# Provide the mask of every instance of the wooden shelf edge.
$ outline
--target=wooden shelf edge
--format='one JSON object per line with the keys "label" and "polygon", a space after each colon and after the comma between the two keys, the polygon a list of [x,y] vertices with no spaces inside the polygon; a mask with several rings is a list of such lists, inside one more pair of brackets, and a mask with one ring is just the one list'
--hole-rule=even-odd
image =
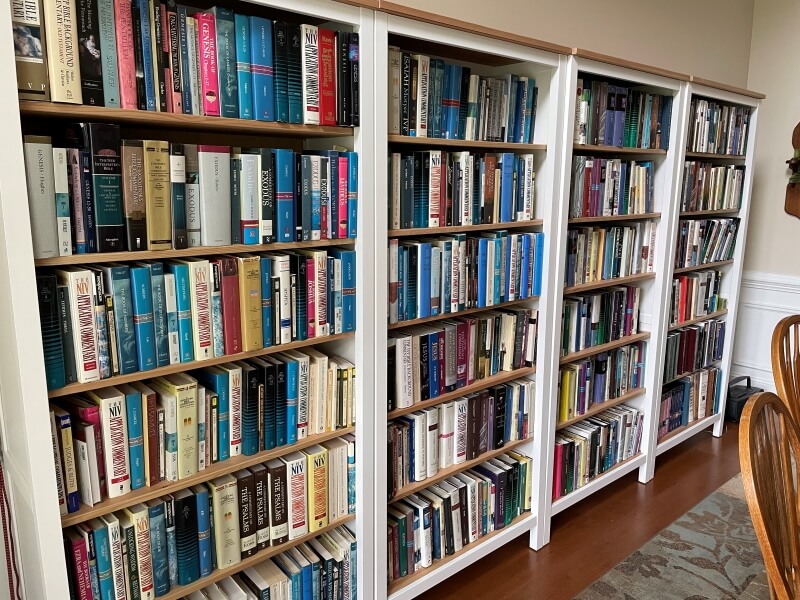
{"label": "wooden shelf edge", "polygon": [[448,392],[437,397],[414,404],[409,407],[397,408],[387,413],[387,420],[391,420],[416,411],[421,410],[444,403],[457,398],[498,385],[521,378],[532,375],[536,373],[536,367],[532,366],[511,371],[503,371],[491,377],[479,380],[472,384],[458,389],[452,392]]}
{"label": "wooden shelf edge", "polygon": [[543,220],[537,219],[528,221],[469,225],[450,226],[426,228],[392,229],[388,231],[388,238],[398,238],[437,235],[443,235],[462,232],[467,233],[478,231],[494,231],[524,229],[543,226]]}
{"label": "wooden shelf edge", "polygon": [[593,152],[605,154],[660,155],[666,155],[668,151],[661,149],[649,149],[629,147],[622,147],[602,145],[576,144],[573,144],[573,151],[588,152]]}
{"label": "wooden shelf edge", "polygon": [[568,354],[559,358],[560,365],[569,364],[600,353],[640,341],[647,340],[650,336],[650,332],[642,332],[623,337],[604,344],[590,347],[575,353]]}
{"label": "wooden shelf edge", "polygon": [[466,309],[462,311],[447,313],[441,313],[435,316],[412,320],[400,321],[388,325],[388,330],[393,330],[405,328],[417,325],[449,319],[477,313],[490,311],[512,307],[522,304],[538,300],[539,296],[531,296],[533,297],[506,302],[490,306]]}
{"label": "wooden shelf edge", "polygon": [[601,289],[607,287],[611,287],[654,278],[656,274],[655,271],[622,277],[614,278],[581,284],[569,287],[565,287],[563,291],[564,295],[574,294],[597,289]]}
{"label": "wooden shelf edge", "polygon": [[741,209],[739,208],[729,208],[727,209],[712,209],[696,211],[682,211],[679,215],[681,219],[718,215],[731,215],[739,213]]}
{"label": "wooden shelf edge", "polygon": [[91,507],[82,504],[79,511],[62,516],[61,521],[62,529],[121,509],[206,482],[217,477],[259,464],[311,446],[355,432],[355,427],[348,427],[320,434],[310,435],[294,444],[283,446],[249,456],[240,455],[214,464],[190,477],[175,482],[165,481],[153,486],[140,488],[120,497],[105,500]]}
{"label": "wooden shelf edge", "polygon": [[727,314],[728,309],[723,309],[718,311],[683,322],[668,327],[668,331],[674,331],[683,328],[709,320],[716,318],[721,317]]}
{"label": "wooden shelf edge", "polygon": [[505,150],[522,153],[524,152],[547,151],[547,144],[522,143],[494,141],[453,139],[424,137],[418,137],[394,134],[388,134],[388,144],[421,146],[473,148],[491,150]]}
{"label": "wooden shelf edge", "polygon": [[602,403],[595,405],[584,413],[566,421],[556,423],[556,432],[591,417],[604,411],[611,407],[616,406],[646,393],[646,388],[636,388],[616,398],[608,400]]}
{"label": "wooden shelf edge", "polygon": [[533,436],[526,439],[508,442],[501,448],[488,451],[474,459],[440,470],[433,477],[429,477],[419,482],[414,482],[398,490],[396,495],[389,502],[390,504],[398,501],[406,497],[441,481],[452,475],[459,473],[481,464],[495,457],[508,452],[521,445],[533,441]]}
{"label": "wooden shelf edge", "polygon": [[713,160],[739,160],[743,161],[746,159],[746,155],[723,154],[713,153],[696,152],[687,150],[685,154],[685,158],[695,158]]}
{"label": "wooden shelf edge", "polygon": [[587,223],[600,223],[610,221],[631,221],[657,219],[661,218],[661,213],[655,212],[650,213],[633,214],[619,215],[602,216],[588,217],[571,217],[567,220],[569,225]]}
{"label": "wooden shelf edge", "polygon": [[621,67],[682,81],[690,81],[691,75],[685,74],[669,70],[659,67],[636,62],[604,54],[581,48],[573,48],[572,49],[572,54],[577,57],[596,61]]}
{"label": "wooden shelf edge", "polygon": [[116,386],[121,384],[150,379],[170,374],[184,372],[209,366],[257,357],[315,345],[347,339],[355,338],[355,332],[349,332],[325,337],[321,337],[272,346],[253,351],[211,358],[207,360],[172,364],[147,371],[138,371],[130,374],[116,376],[87,383],[74,383],[48,392],[48,398],[54,398],[61,397],[97,389]]}
{"label": "wooden shelf edge", "polygon": [[731,264],[735,261],[732,259],[727,259],[727,260],[711,262],[693,266],[677,268],[673,270],[673,274],[679,274],[703,270],[711,270],[727,265]]}
{"label": "wooden shelf edge", "polygon": [[765,99],[766,95],[760,92],[750,90],[703,78],[692,75],[690,78],[690,82],[712,88],[758,99]]}

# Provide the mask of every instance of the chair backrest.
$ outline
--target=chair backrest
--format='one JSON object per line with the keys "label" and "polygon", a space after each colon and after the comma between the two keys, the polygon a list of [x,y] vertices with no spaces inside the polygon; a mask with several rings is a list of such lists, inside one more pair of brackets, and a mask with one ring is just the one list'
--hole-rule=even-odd
{"label": "chair backrest", "polygon": [[771,354],[772,368],[778,396],[786,403],[795,421],[800,423],[800,315],[793,315],[784,318],[776,326],[773,332],[771,346]]}
{"label": "chair backrest", "polygon": [[797,469],[800,464],[800,440],[795,422],[785,404],[774,394],[767,392],[755,395],[747,403],[740,423],[739,453],[745,495],[764,560],[771,587],[777,600],[800,598],[800,530],[798,530]]}

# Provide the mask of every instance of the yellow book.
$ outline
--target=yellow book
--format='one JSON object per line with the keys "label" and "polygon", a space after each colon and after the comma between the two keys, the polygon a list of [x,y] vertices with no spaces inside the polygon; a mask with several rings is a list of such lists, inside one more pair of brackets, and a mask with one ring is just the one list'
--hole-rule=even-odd
{"label": "yellow book", "polygon": [[570,418],[569,411],[570,404],[569,399],[569,371],[565,367],[561,372],[560,400],[559,403],[559,416],[558,421],[562,422],[566,421]]}
{"label": "yellow book", "polygon": [[176,407],[177,477],[181,480],[196,474],[198,465],[198,443],[197,434],[198,416],[197,393],[197,380],[183,373],[169,375],[150,381],[153,386],[165,390],[170,394],[175,397]]}
{"label": "yellow book", "polygon": [[242,340],[242,350],[246,352],[261,349],[263,345],[261,285],[260,262],[259,256],[238,256],[238,263],[240,312]]}
{"label": "yellow book", "polygon": [[170,165],[169,145],[167,141],[153,140],[144,140],[144,181],[146,208],[147,244],[147,250],[169,250],[172,246],[172,231],[169,169]]}
{"label": "yellow book", "polygon": [[329,522],[328,511],[328,450],[319,445],[315,445],[303,450],[307,458],[307,491],[308,497],[307,506],[309,526],[307,530],[311,533],[327,526]]}

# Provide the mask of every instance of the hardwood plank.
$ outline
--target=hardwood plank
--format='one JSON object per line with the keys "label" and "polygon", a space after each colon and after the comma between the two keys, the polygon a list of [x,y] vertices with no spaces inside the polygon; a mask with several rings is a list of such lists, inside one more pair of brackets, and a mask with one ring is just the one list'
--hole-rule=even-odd
{"label": "hardwood plank", "polygon": [[608,55],[581,48],[572,48],[572,54],[578,57],[639,71],[682,81],[690,81],[690,75],[677,72],[650,65]]}
{"label": "hardwood plank", "polygon": [[624,277],[620,277],[586,283],[564,288],[564,295],[572,294],[621,285],[625,285],[636,282],[655,278],[655,272],[649,272]]}
{"label": "hardwood plank", "polygon": [[738,208],[731,208],[727,209],[715,209],[696,211],[683,211],[679,214],[681,218],[696,218],[715,215],[732,215],[736,214],[741,210]]}
{"label": "hardwood plank", "polygon": [[766,95],[762,93],[758,92],[703,78],[692,75],[690,77],[690,81],[697,84],[746,96],[758,99],[765,99]]}
{"label": "hardwood plank", "polygon": [[561,365],[575,362],[594,355],[640,341],[650,338],[650,332],[643,332],[634,334],[603,344],[587,348],[583,350],[560,357],[559,361]]}
{"label": "hardwood plank", "polygon": [[532,375],[536,373],[536,366],[509,371],[504,371],[485,379],[479,380],[472,384],[448,393],[443,394],[435,398],[420,402],[408,407],[398,408],[387,413],[387,419],[389,420],[397,418],[406,414],[427,408],[479,391],[514,380]]}
{"label": "hardwood plank", "polygon": [[727,309],[723,309],[709,314],[685,321],[674,325],[670,325],[668,330],[672,331],[689,326],[706,321],[712,319],[721,317],[727,314],[728,310]]}
{"label": "hardwood plank", "polygon": [[632,221],[657,219],[661,217],[661,213],[655,212],[649,213],[606,216],[582,217],[572,217],[568,219],[568,224],[599,223],[614,221]]}
{"label": "hardwood plank", "polygon": [[525,303],[529,303],[538,299],[537,297],[528,298],[507,302],[485,307],[479,307],[467,309],[453,313],[445,313],[430,317],[403,321],[388,325],[389,330],[399,329],[421,324],[456,318],[471,314],[518,306]]}
{"label": "hardwood plank", "polygon": [[62,516],[61,521],[62,529],[123,508],[184,489],[241,469],[250,467],[311,446],[355,432],[354,426],[322,434],[310,435],[294,444],[282,446],[268,451],[263,451],[251,456],[240,455],[214,464],[190,477],[174,482],[164,481],[154,486],[140,488],[120,497],[105,500],[91,507],[82,503],[79,511]]}
{"label": "hardwood plank", "polygon": [[600,145],[578,144],[573,144],[573,152],[577,152],[581,154],[586,154],[591,153],[609,155],[666,155],[667,151],[660,149],[649,149]]}
{"label": "hardwood plank", "polygon": [[392,229],[388,231],[388,238],[394,238],[411,237],[435,235],[443,235],[462,232],[467,233],[482,231],[496,231],[534,228],[543,226],[543,221],[538,219],[528,221],[469,225],[448,226],[432,228],[424,228]]}
{"label": "hardwood plank", "polygon": [[697,265],[686,267],[676,268],[673,272],[675,275],[685,273],[704,270],[711,270],[727,265],[734,263],[733,259],[727,259],[729,260],[718,261]]}
{"label": "hardwood plank", "polygon": [[114,386],[125,383],[150,379],[169,374],[182,372],[234,361],[247,359],[314,345],[353,338],[355,333],[346,333],[277,345],[252,351],[212,358],[208,360],[179,363],[146,371],[139,371],[130,374],[116,376],[88,383],[80,383],[70,384],[64,387],[48,391],[48,397],[53,398],[76,394],[91,390]]}
{"label": "hardwood plank", "polygon": [[388,139],[389,144],[433,147],[464,148],[473,148],[494,151],[504,151],[522,153],[530,153],[536,151],[546,151],[547,147],[546,144],[531,144],[504,142],[473,140],[447,139],[424,137],[416,137],[394,134],[389,134]]}
{"label": "hardwood plank", "polygon": [[729,160],[744,161],[747,157],[744,155],[720,154],[715,153],[693,152],[687,151],[685,155],[688,158],[694,158],[712,160]]}
{"label": "hardwood plank", "polygon": [[593,416],[609,408],[623,403],[635,397],[641,396],[646,393],[646,388],[638,388],[628,392],[617,398],[608,400],[602,403],[595,405],[583,414],[556,424],[556,431],[563,429],[569,426]]}

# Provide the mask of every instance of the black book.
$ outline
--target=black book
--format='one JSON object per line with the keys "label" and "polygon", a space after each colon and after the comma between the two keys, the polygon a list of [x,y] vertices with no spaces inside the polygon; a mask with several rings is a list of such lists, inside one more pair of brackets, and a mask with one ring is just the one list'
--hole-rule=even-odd
{"label": "black book", "polygon": [[70,302],[68,289],[66,285],[59,285],[57,288],[57,297],[63,355],[65,378],[67,384],[77,382],[77,375],[70,312]]}
{"label": "black book", "polygon": [[237,489],[239,497],[239,524],[241,551],[242,560],[255,554],[257,550],[257,545],[256,524],[254,512],[254,476],[248,469],[242,469],[234,474],[237,480]]}
{"label": "black book", "polygon": [[470,83],[471,71],[469,67],[462,67],[461,71],[460,96],[458,130],[458,139],[465,139],[466,121],[468,106],[468,99]]}
{"label": "black book", "polygon": [[396,377],[395,368],[396,370],[396,340],[390,338],[387,348],[387,412],[394,410],[396,401],[395,397]]}
{"label": "black book", "polygon": [[505,386],[498,386],[492,390],[495,407],[495,420],[494,449],[502,448],[507,442],[505,434],[506,420],[509,416],[506,414],[507,406],[507,399],[506,395],[507,391]]}
{"label": "black book", "polygon": [[259,400],[260,386],[263,379],[263,371],[246,362],[236,363],[242,370],[242,454],[248,456],[256,454],[259,449],[259,430],[258,426],[259,420]]}
{"label": "black book", "polygon": [[165,25],[162,21],[161,4],[161,0],[150,0],[153,4],[153,13],[152,34],[154,38],[156,50],[153,57],[153,65],[156,71],[155,82],[158,90],[159,104],[159,110],[162,112],[167,112],[167,87],[165,77],[165,66],[168,62],[168,58],[165,58],[163,43],[164,37],[164,29]]}
{"label": "black book", "polygon": [[96,252],[117,252],[126,250],[125,218],[122,203],[122,172],[120,142],[120,130],[118,125],[99,123],[87,123],[82,126],[85,141],[91,154],[90,169],[92,191],[91,195],[96,233]]}
{"label": "black book", "polygon": [[262,192],[261,203],[261,218],[263,222],[268,224],[266,232],[262,229],[260,233],[261,243],[266,244],[275,242],[277,229],[275,219],[275,172],[274,155],[272,149],[268,148],[261,148],[261,188]]}
{"label": "black book", "polygon": [[525,338],[528,325],[530,310],[524,310],[515,311],[516,319],[516,324],[514,336],[514,354],[512,364],[512,368],[517,369],[522,367],[524,359]]}
{"label": "black book", "polygon": [[286,463],[277,458],[266,463],[268,482],[269,514],[271,515],[270,536],[271,545],[275,546],[288,541],[287,468]]}
{"label": "black book", "polygon": [[341,82],[337,87],[337,124],[341,126],[349,125],[351,119],[350,115],[351,109],[351,96],[352,90],[350,84],[349,35],[347,32],[337,32],[335,41],[337,56],[337,82]]}
{"label": "black book", "polygon": [[402,52],[401,69],[400,95],[401,135],[410,135],[411,124],[411,89],[412,75],[411,54],[406,52]]}
{"label": "black book", "polygon": [[489,395],[488,391],[483,390],[480,394],[479,400],[480,406],[479,430],[478,439],[478,456],[487,452],[489,448],[490,405],[495,401]]}
{"label": "black book", "polygon": [[289,123],[303,123],[303,113],[302,90],[303,85],[302,76],[302,54],[301,31],[300,25],[287,24],[288,38],[288,89]]}
{"label": "black book", "polygon": [[478,457],[479,453],[479,444],[481,413],[481,400],[479,394],[472,394],[467,396],[468,400],[467,440],[467,460],[472,460]]}
{"label": "black book", "polygon": [[349,124],[354,127],[359,126],[359,34],[356,32],[349,32],[349,65],[350,101],[351,99]]}
{"label": "black book", "polygon": [[288,26],[286,22],[274,21],[273,40],[274,81],[275,99],[276,121],[285,123],[289,122],[288,87]]}
{"label": "black book", "polygon": [[299,324],[297,340],[305,340],[308,338],[308,307],[307,303],[308,295],[308,286],[307,257],[304,255],[298,255],[298,283],[296,292],[297,312],[297,320]]}
{"label": "black book", "polygon": [[451,484],[457,487],[459,496],[459,503],[461,508],[460,513],[462,540],[462,547],[466,547],[469,543],[470,524],[468,518],[468,492],[466,484],[454,478],[452,481],[457,481]]}
{"label": "black book", "polygon": [[290,279],[290,300],[291,322],[291,337],[292,341],[298,340],[298,331],[304,328],[302,324],[298,325],[298,311],[297,295],[298,281],[299,261],[296,255],[289,255]]}
{"label": "black book", "polygon": [[[185,178],[186,170],[184,144],[170,143],[170,158],[173,165],[183,165],[183,168],[178,170],[183,173],[183,182],[171,176],[171,186],[172,226],[173,232],[172,239],[173,249],[183,249],[188,248],[188,236],[186,218],[186,185]],[[140,239],[146,239],[144,235]],[[130,237],[129,239],[129,249],[130,247]]]}
{"label": "black book", "polygon": [[83,104],[97,106],[105,106],[102,76],[102,63],[98,16],[97,0],[78,0],[77,4],[78,18],[78,48]]}
{"label": "black book", "polygon": [[401,217],[401,228],[414,228],[414,213],[413,209],[414,201],[414,160],[413,156],[405,156],[401,158],[401,188],[400,195]]}
{"label": "black book", "polygon": [[46,382],[48,390],[63,387],[66,383],[62,337],[57,284],[56,276],[52,274],[38,274],[36,279],[43,349],[46,374]]}
{"label": "black book", "polygon": [[174,494],[174,503],[176,527],[176,549],[178,569],[178,577],[179,585],[186,585],[195,581],[200,578],[197,508],[197,498],[188,488]]}
{"label": "black book", "polygon": [[276,369],[276,446],[283,446],[287,444],[287,417],[286,410],[287,388],[287,381],[286,364],[273,358]]}
{"label": "black book", "polygon": [[147,104],[146,87],[144,75],[144,63],[141,21],[141,10],[139,1],[131,2],[133,33],[133,48],[137,97],[138,110],[147,110]]}
{"label": "black book", "polygon": [[419,74],[419,60],[410,55],[410,79],[409,108],[409,129],[415,136],[416,132],[416,114],[418,97],[417,99],[417,85]]}
{"label": "black book", "polygon": [[262,415],[261,419],[263,425],[260,431],[262,438],[260,445],[265,450],[270,450],[275,448],[276,444],[276,433],[275,429],[277,384],[277,373],[275,364],[267,360],[259,358],[253,358],[251,362],[261,368],[263,381],[263,400],[261,404]]}
{"label": "black book", "polygon": [[261,464],[248,468],[253,476],[253,511],[255,522],[257,550],[262,550],[270,545],[269,534],[268,479],[266,468]]}

